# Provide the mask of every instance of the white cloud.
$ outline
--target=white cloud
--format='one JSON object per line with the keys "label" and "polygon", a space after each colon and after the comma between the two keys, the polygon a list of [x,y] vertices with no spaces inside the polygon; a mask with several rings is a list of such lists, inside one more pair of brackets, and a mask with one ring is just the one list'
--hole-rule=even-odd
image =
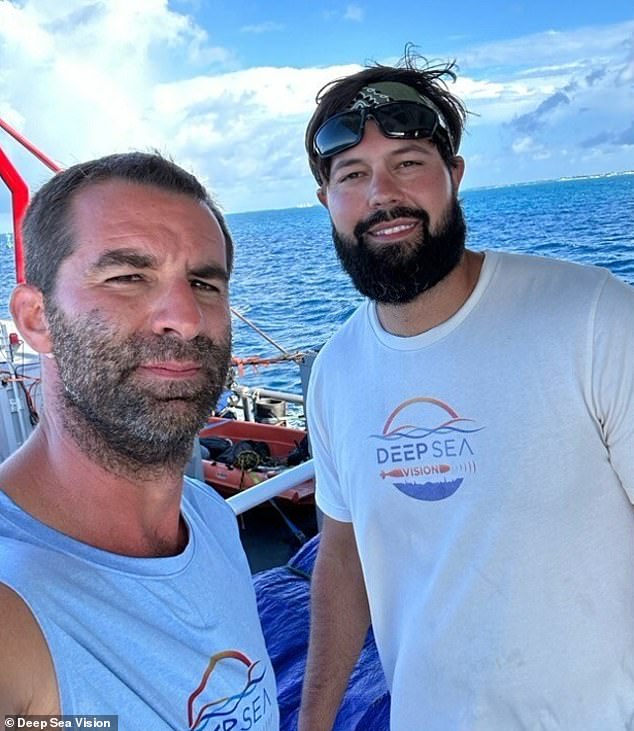
{"label": "white cloud", "polygon": [[262,67],[212,76],[203,76],[180,82],[156,86],[156,104],[159,112],[181,113],[209,102],[229,105],[239,114],[247,109],[270,118],[292,116],[313,109],[316,92],[335,76],[353,73],[360,68],[354,65],[337,67],[296,69],[291,67]]}
{"label": "white cloud", "polygon": [[511,147],[512,150],[515,155],[523,157],[527,156],[534,160],[545,160],[551,158],[551,152],[540,142],[529,136],[525,136],[514,141]]}
{"label": "white cloud", "polygon": [[276,32],[284,30],[285,26],[279,23],[271,21],[267,21],[262,23],[243,26],[240,30],[244,33],[259,34],[272,32]]}
{"label": "white cloud", "polygon": [[512,148],[513,152],[517,154],[521,154],[531,150],[534,144],[533,140],[530,136],[526,136],[517,140],[513,143]]}
{"label": "white cloud", "polygon": [[363,21],[365,13],[363,9],[359,5],[353,4],[349,4],[346,8],[344,15],[344,19],[355,22],[359,22]]}
{"label": "white cloud", "polygon": [[[262,185],[278,186],[278,193],[297,194],[302,201],[312,194],[314,186],[307,173],[303,141],[305,123],[315,107],[315,95],[322,86],[334,78],[357,71],[359,66],[343,66],[324,69],[307,69],[263,67],[160,85],[155,90],[154,109],[158,119],[164,119],[169,126],[166,132],[175,159],[189,161],[209,182],[229,208],[254,207],[253,203],[245,205],[243,182],[252,184],[251,197],[262,196]],[[294,189],[281,181],[295,180]]]}
{"label": "white cloud", "polygon": [[[117,150],[157,148],[206,179],[229,211],[293,205],[313,198],[315,184],[309,175],[303,147],[304,125],[314,109],[316,91],[332,79],[357,71],[359,66],[236,68],[236,53],[219,45],[185,13],[188,3],[180,2],[181,13],[165,0],[27,0],[19,5],[0,0],[0,114],[64,165]],[[630,138],[631,110],[634,106],[634,53],[626,41],[634,32],[634,22],[561,34],[545,33],[470,49],[457,57],[463,70],[453,89],[478,116],[472,116],[464,148],[477,177],[470,184],[500,183],[500,175],[532,175],[538,158],[562,159],[564,144],[579,166],[593,154],[587,140],[602,151],[591,159],[598,164],[634,167],[634,148],[629,144],[629,159],[619,152]],[[46,172],[31,162],[23,164],[34,186],[46,178]],[[570,100],[551,110],[539,106],[559,92]],[[349,4],[345,11],[350,21],[361,21],[364,15],[361,5]],[[243,27],[244,33],[277,31],[274,22]],[[521,118],[538,126],[521,131],[512,124]]]}
{"label": "white cloud", "polygon": [[[180,67],[214,59],[221,63],[232,55],[210,43],[206,33],[188,17],[171,11],[165,0],[108,1],[74,0],[57,3],[35,0],[20,6],[0,1],[0,67],[3,71],[0,104],[4,115],[52,156],[66,164],[115,150],[155,147],[168,151],[165,119],[160,121],[153,108],[154,90],[170,55],[178,58]],[[33,181],[39,183],[43,172],[30,162],[25,166]]]}
{"label": "white cloud", "polygon": [[[142,0],[131,7],[123,1],[93,4],[88,0],[78,0],[61,5],[33,2],[21,8],[0,2],[0,110],[6,119],[64,165],[117,150],[157,148],[202,177],[217,191],[220,201],[231,211],[265,206],[282,205],[284,196],[312,197],[314,185],[308,175],[303,146],[303,126],[314,108],[315,93],[333,77],[357,71],[358,67],[345,66],[326,69],[263,67],[230,72],[220,67],[208,74],[195,74],[195,57],[215,55],[219,62],[231,58],[231,52],[213,48],[205,32],[185,16],[172,12],[163,0]],[[33,188],[48,176],[36,162],[18,157]],[[166,57],[175,59],[179,69],[190,69],[181,79],[168,80],[173,69],[166,69]]]}
{"label": "white cloud", "polygon": [[[618,52],[625,40],[634,33],[634,20],[622,23],[595,27],[586,27],[564,32],[550,30],[513,39],[481,44],[464,50],[460,55],[461,66],[472,69],[488,67],[507,68],[517,66],[537,66],[537,70],[542,66],[561,66],[571,62],[575,63],[583,59],[598,59]],[[522,68],[523,73],[528,69]]]}
{"label": "white cloud", "polygon": [[354,4],[348,4],[343,10],[339,9],[327,9],[321,11],[321,17],[326,21],[332,21],[342,19],[346,21],[357,22],[362,22],[365,17],[365,10],[360,5]]}

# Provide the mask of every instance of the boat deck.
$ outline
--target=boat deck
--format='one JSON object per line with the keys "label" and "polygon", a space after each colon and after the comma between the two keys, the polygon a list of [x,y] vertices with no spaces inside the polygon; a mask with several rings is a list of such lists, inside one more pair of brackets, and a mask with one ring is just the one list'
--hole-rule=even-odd
{"label": "boat deck", "polygon": [[[285,565],[301,546],[299,538],[295,536],[278,511],[267,502],[239,516],[240,536],[253,574],[271,568]],[[280,507],[286,517],[308,539],[317,534],[317,524],[314,506],[289,506],[283,502]]]}

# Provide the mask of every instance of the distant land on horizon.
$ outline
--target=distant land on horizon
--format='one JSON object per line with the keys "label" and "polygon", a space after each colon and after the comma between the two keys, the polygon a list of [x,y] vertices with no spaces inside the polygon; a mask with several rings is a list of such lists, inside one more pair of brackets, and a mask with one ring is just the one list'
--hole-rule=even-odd
{"label": "distant land on horizon", "polygon": [[[583,180],[596,179],[634,175],[634,168],[620,171],[590,174],[585,174],[573,176],[565,176],[554,178],[547,178],[528,181],[471,187],[466,187],[461,189],[462,193],[472,192],[476,191],[518,187],[536,185],[545,183],[566,182],[578,180]],[[322,207],[320,203],[306,203],[284,208],[262,209],[246,211],[233,212],[225,211],[226,215],[231,216],[250,215],[256,213],[265,213],[271,211],[288,211],[301,209],[316,208],[318,209]]]}

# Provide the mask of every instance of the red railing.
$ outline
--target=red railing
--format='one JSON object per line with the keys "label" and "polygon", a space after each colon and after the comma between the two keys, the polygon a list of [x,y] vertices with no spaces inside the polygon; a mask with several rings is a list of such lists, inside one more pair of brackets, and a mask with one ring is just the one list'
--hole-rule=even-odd
{"label": "red railing", "polygon": [[[17,282],[24,282],[24,254],[21,225],[29,200],[29,191],[27,183],[4,151],[0,145],[0,176],[8,188],[11,194],[13,229],[16,276]],[[61,166],[48,157],[23,136],[0,118],[0,127],[46,166],[54,172],[61,170]]]}

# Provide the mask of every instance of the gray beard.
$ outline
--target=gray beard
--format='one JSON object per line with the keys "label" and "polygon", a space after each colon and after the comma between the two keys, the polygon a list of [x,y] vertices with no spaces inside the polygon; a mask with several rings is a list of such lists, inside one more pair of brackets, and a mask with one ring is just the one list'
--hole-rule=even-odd
{"label": "gray beard", "polygon": [[[212,411],[224,386],[230,361],[230,331],[219,343],[200,335],[189,342],[173,336],[133,335],[123,339],[94,311],[71,322],[54,303],[47,302],[46,310],[60,382],[58,397],[64,426],[83,453],[107,470],[122,476],[149,479],[166,471],[182,471],[192,453],[193,439]],[[134,380],[138,366],[141,362],[181,359],[200,363],[203,377],[195,381],[174,381],[148,386]]]}

